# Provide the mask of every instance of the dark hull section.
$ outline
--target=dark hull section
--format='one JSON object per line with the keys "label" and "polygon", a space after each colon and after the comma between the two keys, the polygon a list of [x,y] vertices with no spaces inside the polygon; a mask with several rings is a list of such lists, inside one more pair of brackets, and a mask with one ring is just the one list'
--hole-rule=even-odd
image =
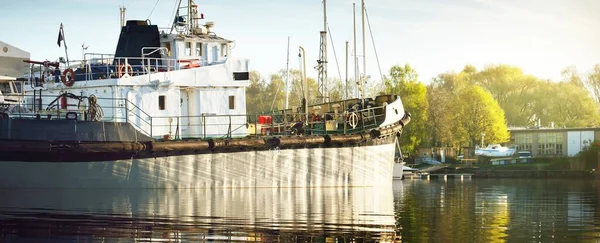
{"label": "dark hull section", "polygon": [[48,117],[40,117],[40,119],[0,119],[0,143],[5,143],[8,141],[25,140],[30,141],[85,141],[108,142],[151,141],[151,138],[137,131],[131,124],[124,122],[106,122],[92,121],[70,120],[60,120],[48,119]]}
{"label": "dark hull section", "polygon": [[[120,126],[112,124],[114,131],[109,141],[81,141],[84,139],[73,139],[58,141],[51,139],[41,140],[23,140],[25,132],[18,135],[21,140],[13,139],[0,139],[0,161],[49,162],[86,162],[129,159],[135,158],[137,159],[186,155],[256,151],[316,148],[331,148],[369,146],[387,144],[392,143],[394,138],[398,135],[404,125],[400,122],[390,127],[365,133],[346,135],[327,135],[272,137],[253,137],[233,139],[184,140],[178,141],[143,141],[150,139],[145,136],[144,140],[132,141],[125,139],[118,141],[110,141],[116,138],[136,138],[140,136],[134,128],[127,124]],[[82,133],[75,131],[68,134],[80,138]],[[11,121],[11,125],[16,124],[24,124]]]}
{"label": "dark hull section", "polygon": [[[138,159],[188,155],[243,152],[253,151],[286,150],[317,148],[335,148],[369,146],[393,143],[392,137],[376,139],[367,141],[362,139],[354,142],[329,144],[319,143],[302,143],[288,144],[279,146],[275,145],[268,145],[258,141],[266,141],[261,139],[241,139],[229,141],[239,143],[256,140],[257,142],[246,146],[232,145],[226,145],[224,141],[189,141],[167,142],[129,143],[113,143],[109,142],[103,143],[56,143],[33,141],[0,141],[0,162],[5,161],[44,162],[88,162],[129,159],[134,158]],[[218,144],[222,146],[210,148],[210,142]],[[323,137],[313,137],[314,141],[324,140]],[[190,144],[201,144],[196,148],[190,148]],[[265,140],[281,139],[273,137]]]}

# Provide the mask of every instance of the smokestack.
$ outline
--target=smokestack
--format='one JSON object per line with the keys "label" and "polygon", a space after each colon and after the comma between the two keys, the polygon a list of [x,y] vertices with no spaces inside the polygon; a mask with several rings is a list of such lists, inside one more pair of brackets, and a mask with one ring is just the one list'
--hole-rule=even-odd
{"label": "smokestack", "polygon": [[120,9],[120,27],[126,26],[125,25],[126,9],[124,6],[121,6]]}

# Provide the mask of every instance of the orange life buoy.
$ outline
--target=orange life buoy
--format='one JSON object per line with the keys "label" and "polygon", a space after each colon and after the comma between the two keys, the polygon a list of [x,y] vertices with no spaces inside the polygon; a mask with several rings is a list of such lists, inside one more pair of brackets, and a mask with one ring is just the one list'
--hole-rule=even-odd
{"label": "orange life buoy", "polygon": [[51,70],[49,69],[47,69],[43,71],[40,78],[41,82],[44,83],[46,82],[46,78],[49,77],[49,78],[53,76],[53,74]]}
{"label": "orange life buoy", "polygon": [[128,76],[133,76],[133,70],[131,65],[129,64],[119,64],[117,65],[118,73],[118,77],[120,78],[126,73],[130,75]]}
{"label": "orange life buoy", "polygon": [[199,64],[195,62],[191,62],[183,67],[185,68],[183,69],[188,69],[193,68],[200,67],[200,64]]}
{"label": "orange life buoy", "polygon": [[73,70],[71,69],[65,69],[62,74],[61,79],[62,82],[65,86],[70,87],[74,84],[75,80],[75,75]]}
{"label": "orange life buoy", "polygon": [[183,60],[178,60],[179,63],[188,63],[182,68],[187,69],[194,68],[202,66],[197,62],[201,61],[197,59],[181,59]]}

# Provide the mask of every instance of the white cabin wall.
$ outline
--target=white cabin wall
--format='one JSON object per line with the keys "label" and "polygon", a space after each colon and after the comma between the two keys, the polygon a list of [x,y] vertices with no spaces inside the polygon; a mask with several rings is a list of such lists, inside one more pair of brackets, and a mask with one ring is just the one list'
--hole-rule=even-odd
{"label": "white cabin wall", "polygon": [[189,109],[189,117],[188,119],[189,125],[187,134],[184,134],[184,136],[191,137],[201,137],[202,132],[201,127],[201,120],[200,118],[202,110],[201,111],[199,92],[195,89],[191,89],[188,91],[189,97],[189,101],[188,105]]}
{"label": "white cabin wall", "polygon": [[[161,137],[170,134],[171,136],[175,136],[180,120],[180,90],[174,87],[171,87],[167,89],[159,89],[153,92],[150,92],[144,95],[144,99],[145,103],[144,108],[145,112],[152,116],[152,133],[153,137]],[[159,97],[164,95],[165,103],[164,111],[159,108]]]}
{"label": "white cabin wall", "polygon": [[[213,136],[222,136],[227,133],[231,121],[232,136],[243,136],[247,135],[246,123],[247,119],[245,115],[245,95],[244,88],[237,87],[239,88],[203,88],[198,90],[200,101],[199,103],[201,112],[206,115],[205,122],[206,130],[210,130],[214,132],[205,135],[208,137]],[[230,95],[234,97],[233,109],[230,109],[229,104],[229,99]]]}
{"label": "white cabin wall", "polygon": [[[220,115],[241,115],[232,118],[233,136],[246,136],[245,122],[247,117],[241,116],[246,113],[245,96],[245,87],[249,86],[249,80],[233,80],[234,72],[248,72],[248,59],[227,59],[226,63],[195,68],[115,79],[110,79],[83,81],[78,81],[71,87],[66,87],[61,83],[47,83],[46,88],[50,90],[42,93],[51,96],[44,100],[44,108],[57,96],[60,91],[64,91],[79,95],[87,96],[94,93],[99,99],[99,104],[104,110],[105,120],[120,122],[128,121],[141,132],[157,138],[168,133],[170,128],[171,136],[175,136],[177,122],[174,120],[169,127],[168,118],[156,118],[167,116],[177,117],[181,115],[180,100],[180,89],[185,88],[189,89],[189,104],[190,128],[187,135],[179,134],[183,137],[202,137],[203,128],[201,119],[202,113],[214,113]],[[229,117],[225,117],[218,120],[218,124],[223,124],[213,134],[226,135],[229,122]],[[158,94],[165,94],[167,103],[165,111],[159,111],[158,106]],[[171,45],[171,53],[181,53],[185,51],[184,42],[179,45]],[[229,95],[235,96],[234,109],[229,109]],[[32,95],[31,89],[27,85],[26,89],[27,95]],[[204,47],[203,55],[208,56],[209,49]],[[120,98],[128,99],[129,102],[119,101]],[[70,105],[77,101],[69,100]],[[139,108],[134,108],[131,104],[135,104]],[[151,121],[154,128],[150,128]]]}

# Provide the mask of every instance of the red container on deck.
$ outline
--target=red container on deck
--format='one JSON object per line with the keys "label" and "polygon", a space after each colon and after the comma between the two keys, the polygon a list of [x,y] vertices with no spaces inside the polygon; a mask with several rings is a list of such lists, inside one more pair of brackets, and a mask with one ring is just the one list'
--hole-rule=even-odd
{"label": "red container on deck", "polygon": [[261,124],[271,124],[272,122],[272,117],[270,116],[262,115],[258,117],[258,123]]}

